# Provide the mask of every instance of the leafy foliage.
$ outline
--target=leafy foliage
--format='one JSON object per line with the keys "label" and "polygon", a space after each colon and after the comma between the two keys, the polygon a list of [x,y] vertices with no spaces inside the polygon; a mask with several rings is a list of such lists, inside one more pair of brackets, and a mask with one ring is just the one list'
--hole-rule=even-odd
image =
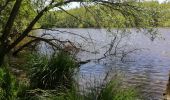
{"label": "leafy foliage", "polygon": [[[121,6],[116,6],[107,7],[103,5],[98,5],[78,8],[72,9],[65,12],[61,10],[57,11],[50,11],[45,14],[45,15],[39,22],[42,26],[46,28],[50,27],[65,28],[84,28],[93,27],[98,28],[103,27],[105,28],[110,27],[114,28],[135,27],[166,27],[170,26],[169,21],[170,17],[169,16],[170,11],[169,10],[168,11],[170,2],[166,2],[161,4],[160,5],[158,1],[146,1],[142,2],[134,2],[129,5],[132,5],[131,7]],[[135,7],[133,10],[133,7],[133,6]]]}
{"label": "leafy foliage", "polygon": [[15,79],[6,68],[1,68],[0,71],[0,99],[3,100],[16,100],[17,95],[18,91],[18,85]]}
{"label": "leafy foliage", "polygon": [[72,77],[74,73],[75,68],[77,68],[77,65],[74,59],[68,54],[64,52],[60,52],[54,55],[49,58],[46,57],[48,56],[43,56],[36,54],[30,56],[30,60],[28,64],[29,67],[31,68],[30,73],[30,82],[32,87],[34,88],[49,89],[53,89],[57,88],[61,86],[68,88],[72,85],[73,80]]}

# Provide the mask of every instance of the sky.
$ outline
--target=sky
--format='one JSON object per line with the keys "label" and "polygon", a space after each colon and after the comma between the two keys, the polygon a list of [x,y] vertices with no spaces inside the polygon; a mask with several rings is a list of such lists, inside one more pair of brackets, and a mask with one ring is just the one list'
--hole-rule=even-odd
{"label": "sky", "polygon": [[[74,8],[79,7],[79,3],[71,3],[68,7],[69,8]],[[158,1],[161,3],[163,3],[165,1],[170,1],[170,0],[155,0]],[[147,1],[152,1],[150,0],[144,0]],[[67,8],[67,7],[66,7],[66,8]]]}
{"label": "sky", "polygon": [[165,0],[158,0],[159,2],[163,2]]}
{"label": "sky", "polygon": [[[165,1],[167,0],[157,0],[161,3]],[[168,1],[169,1],[170,0],[168,0]]]}
{"label": "sky", "polygon": [[[79,7],[79,3],[74,3],[74,2],[70,4],[69,5],[69,6],[63,8],[65,9],[68,10],[66,9],[70,9],[74,8]],[[155,1],[160,1],[158,2],[163,3],[165,1],[170,1],[170,0],[152,0]],[[153,1],[151,0],[143,0],[146,1]]]}

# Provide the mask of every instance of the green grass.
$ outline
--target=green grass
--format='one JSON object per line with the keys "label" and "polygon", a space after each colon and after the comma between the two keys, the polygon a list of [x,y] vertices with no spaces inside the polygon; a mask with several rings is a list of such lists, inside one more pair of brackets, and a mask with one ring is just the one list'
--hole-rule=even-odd
{"label": "green grass", "polygon": [[119,84],[121,83],[116,80],[112,80],[103,87],[99,87],[101,88],[96,90],[98,91],[93,91],[86,93],[80,93],[77,88],[78,87],[75,87],[71,89],[66,89],[65,91],[61,91],[56,93],[49,92],[51,91],[45,91],[43,89],[41,94],[36,94],[38,95],[33,98],[37,98],[32,100],[136,100],[140,98],[137,98],[137,93],[134,89],[130,88],[123,88],[122,85]]}
{"label": "green grass", "polygon": [[[52,57],[47,57],[46,55],[34,54],[29,55],[28,60],[26,64],[29,73],[29,77],[28,77],[30,81],[26,84],[23,82],[22,84],[20,81],[16,81],[16,78],[9,72],[7,68],[9,68],[8,66],[0,68],[0,100],[137,100],[138,95],[136,91],[131,87],[125,87],[121,82],[120,77],[116,76],[111,81],[102,83],[103,84],[96,88],[91,87],[90,89],[85,89],[84,87],[84,91],[78,88],[82,88],[74,81],[73,76],[75,74],[75,70],[78,66],[75,60],[69,54],[62,52],[60,52],[56,54],[51,56]],[[93,82],[92,81],[91,86],[93,86]]]}
{"label": "green grass", "polygon": [[9,72],[8,67],[9,66],[1,66],[0,71],[0,100],[16,100],[19,93],[19,91],[21,91],[20,85],[19,82],[17,82],[16,78]]}
{"label": "green grass", "polygon": [[73,77],[75,68],[79,67],[78,66],[75,60],[68,54],[64,52],[60,52],[56,54],[51,56],[50,58],[46,56],[42,55],[36,54],[30,56],[30,60],[27,66],[30,67],[30,71],[29,75],[30,83],[33,88],[50,89],[55,89],[62,86],[67,87],[71,86],[71,85],[73,82]]}
{"label": "green grass", "polygon": [[137,98],[137,93],[133,88],[125,87],[121,83],[121,81],[116,78],[97,88],[92,88],[87,92],[80,93],[79,86],[74,82],[73,77],[75,70],[78,66],[75,60],[68,54],[64,52],[60,52],[56,54],[51,56],[52,57],[48,57],[45,55],[34,54],[30,56],[29,55],[29,60],[27,64],[27,65],[30,69],[29,77],[30,81],[30,84],[32,88],[31,92],[28,94],[27,93],[27,98],[24,100],[136,100]]}
{"label": "green grass", "polygon": [[130,88],[126,88],[122,87],[122,85],[119,81],[115,81],[113,80],[111,81],[105,85],[105,86],[101,91],[98,97],[98,100],[136,100],[137,95],[134,89]]}
{"label": "green grass", "polygon": [[121,76],[115,76],[114,78],[107,82],[102,83],[102,85],[97,88],[92,88],[89,90],[91,91],[85,94],[85,99],[82,100],[134,100],[138,99],[137,96],[138,98],[138,94],[136,90],[132,87],[125,87],[125,86],[120,79],[121,79]]}

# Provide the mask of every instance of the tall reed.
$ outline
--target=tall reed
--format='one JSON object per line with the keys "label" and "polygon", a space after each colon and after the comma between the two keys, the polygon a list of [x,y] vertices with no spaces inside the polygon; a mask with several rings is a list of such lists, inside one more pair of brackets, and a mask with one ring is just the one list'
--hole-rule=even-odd
{"label": "tall reed", "polygon": [[62,52],[58,52],[58,53],[53,55],[49,57],[48,57],[44,55],[35,54],[30,56],[29,62],[27,65],[29,68],[30,66],[30,74],[29,72],[30,83],[33,88],[50,89],[55,89],[62,86],[69,88],[73,83],[73,75],[75,70],[78,66],[74,58],[69,55],[68,53]]}

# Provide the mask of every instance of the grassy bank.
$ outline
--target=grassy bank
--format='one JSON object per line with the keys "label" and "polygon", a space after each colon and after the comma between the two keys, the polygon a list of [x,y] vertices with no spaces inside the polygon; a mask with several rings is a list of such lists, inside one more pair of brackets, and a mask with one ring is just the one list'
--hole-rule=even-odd
{"label": "grassy bank", "polygon": [[26,75],[27,80],[24,80],[16,78],[17,76],[12,75],[9,70],[10,66],[7,65],[0,69],[0,99],[3,100],[136,100],[137,96],[137,94],[135,90],[130,87],[124,87],[120,80],[116,80],[119,78],[114,78],[106,83],[97,88],[93,88],[93,87],[87,92],[80,91],[79,87],[77,83],[74,79],[73,76],[76,74],[75,69],[79,68],[79,65],[78,65],[76,60],[72,56],[67,53],[63,52],[59,52],[49,57],[49,56],[44,55],[35,53],[26,56],[25,65],[19,65],[26,68],[24,68]]}

